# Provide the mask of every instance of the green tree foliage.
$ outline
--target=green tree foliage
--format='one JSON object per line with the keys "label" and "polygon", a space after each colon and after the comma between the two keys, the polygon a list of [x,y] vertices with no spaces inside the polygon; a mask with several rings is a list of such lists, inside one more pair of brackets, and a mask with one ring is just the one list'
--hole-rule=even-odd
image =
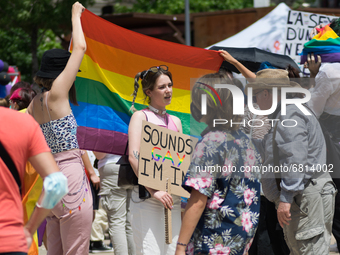
{"label": "green tree foliage", "polygon": [[[12,0],[10,1],[0,1],[0,58],[12,65],[16,65],[22,73],[24,78],[30,82],[34,74],[38,71],[39,65],[39,61],[44,51],[53,48],[61,48],[61,39],[63,34],[68,35],[71,31],[71,9],[75,0]],[[85,6],[94,2],[94,0],[83,0],[82,3]]]}
{"label": "green tree foliage", "polygon": [[[184,13],[185,9],[185,0],[136,0],[132,8],[128,8],[122,5],[118,2],[115,6],[115,12],[119,13],[128,12],[144,12],[148,13],[169,14],[179,14]],[[244,8],[253,7],[253,0],[190,0],[190,12],[194,13],[197,12],[203,12],[223,10],[232,9],[239,9]]]}
{"label": "green tree foliage", "polygon": [[17,28],[13,28],[8,30],[0,29],[0,59],[10,64],[10,65],[14,65],[18,66],[25,77],[22,77],[23,79],[26,78],[26,74],[31,72],[30,68],[32,60],[32,57],[30,53],[30,49],[29,45],[30,43],[30,39],[28,35],[24,33],[21,29]]}
{"label": "green tree foliage", "polygon": [[[6,62],[10,65],[14,65],[18,67],[21,74],[22,81],[23,80],[30,82],[32,81],[32,65],[31,40],[30,36],[26,33],[20,28],[12,28],[8,30],[0,29],[0,59]],[[53,32],[51,29],[44,31],[44,34],[41,38],[42,43],[38,45],[37,52],[37,59],[41,59],[42,55],[46,50],[54,48],[61,48],[61,44],[60,41]],[[43,30],[38,33],[42,34]],[[33,72],[36,73],[35,69]]]}

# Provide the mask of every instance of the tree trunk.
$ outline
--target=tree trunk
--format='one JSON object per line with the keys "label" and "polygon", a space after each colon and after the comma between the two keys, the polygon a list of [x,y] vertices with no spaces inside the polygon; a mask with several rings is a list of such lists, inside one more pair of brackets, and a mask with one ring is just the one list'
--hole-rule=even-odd
{"label": "tree trunk", "polygon": [[38,47],[37,43],[38,39],[38,28],[39,27],[35,26],[33,28],[32,26],[31,37],[31,44],[32,62],[32,78],[33,78],[39,69],[39,65],[37,55]]}

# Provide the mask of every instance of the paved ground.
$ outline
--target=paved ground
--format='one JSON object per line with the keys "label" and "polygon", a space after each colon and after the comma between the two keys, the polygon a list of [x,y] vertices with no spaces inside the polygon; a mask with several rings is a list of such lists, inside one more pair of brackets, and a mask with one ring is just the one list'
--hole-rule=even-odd
{"label": "paved ground", "polygon": [[[39,255],[46,255],[47,253],[47,252],[44,246],[42,245],[43,246],[39,247]],[[114,255],[114,252],[109,252],[111,253],[106,252],[104,253],[95,253],[95,254],[100,255]],[[110,241],[108,240],[106,240],[104,241],[106,245],[109,245]],[[90,255],[91,255],[94,253],[90,253]]]}
{"label": "paved ground", "polygon": [[[335,244],[336,242],[334,236],[332,236],[331,244]],[[328,254],[333,255],[340,254],[340,253],[336,252],[331,252]]]}
{"label": "paved ground", "polygon": [[[335,238],[332,236],[331,243],[331,244],[335,244],[336,242]],[[330,252],[330,255],[335,255],[340,254],[340,253],[332,252]]]}
{"label": "paved ground", "polygon": [[[45,255],[47,254],[46,250],[43,246],[39,248],[39,255]],[[97,253],[95,254],[102,255],[109,255],[109,254],[113,255],[114,253],[115,252],[109,253],[105,252],[107,253]],[[340,255],[340,253],[332,252],[330,252],[329,255]],[[335,242],[335,239],[332,237],[331,245],[332,244],[336,243]],[[107,241],[106,239],[105,242],[108,246],[109,242],[108,239]],[[90,254],[92,254],[91,252]]]}

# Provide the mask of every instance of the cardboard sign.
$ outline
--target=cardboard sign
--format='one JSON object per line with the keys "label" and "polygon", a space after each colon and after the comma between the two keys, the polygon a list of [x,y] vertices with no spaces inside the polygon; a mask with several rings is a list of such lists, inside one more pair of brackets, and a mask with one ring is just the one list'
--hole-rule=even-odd
{"label": "cardboard sign", "polygon": [[312,13],[290,10],[289,10],[287,18],[286,30],[285,35],[284,46],[284,50],[283,55],[289,55],[296,63],[305,64],[300,62],[300,54],[303,49],[303,45],[311,39],[309,36],[312,29],[316,26],[320,24],[329,24],[332,20],[338,17]]}
{"label": "cardboard sign", "polygon": [[140,146],[139,171],[139,177],[138,175],[139,184],[158,190],[166,191],[166,183],[169,178],[171,182],[171,192],[172,194],[184,197],[188,197],[191,195],[181,187],[183,181],[191,160],[191,155],[193,152],[198,139],[190,136],[161,127],[146,121],[143,121],[142,133]]}

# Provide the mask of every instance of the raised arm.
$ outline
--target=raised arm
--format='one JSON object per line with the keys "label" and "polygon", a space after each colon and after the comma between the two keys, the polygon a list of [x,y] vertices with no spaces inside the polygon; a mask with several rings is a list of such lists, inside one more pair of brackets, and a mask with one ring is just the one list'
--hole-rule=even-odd
{"label": "raised arm", "polygon": [[319,71],[321,64],[321,56],[319,55],[314,56],[314,53],[311,53],[307,55],[307,62],[304,63],[304,66],[309,69],[310,73],[310,78],[312,78],[314,79]]}
{"label": "raised arm", "polygon": [[65,68],[62,73],[58,76],[54,82],[49,95],[49,100],[53,102],[59,101],[63,101],[68,100],[68,93],[75,80],[78,71],[84,55],[86,50],[86,43],[80,20],[82,12],[85,10],[84,6],[77,2],[72,5],[72,37],[73,49],[70,57]]}
{"label": "raised arm", "polygon": [[317,29],[320,29],[326,26],[326,24],[320,24],[316,26],[311,30],[310,35],[310,39],[312,39],[315,35],[319,34],[318,33]]}
{"label": "raised arm", "polygon": [[223,50],[219,50],[220,54],[224,59],[226,61],[235,66],[247,80],[256,78],[256,77],[255,73],[252,72],[248,69],[242,64],[230,55],[227,51]]}

